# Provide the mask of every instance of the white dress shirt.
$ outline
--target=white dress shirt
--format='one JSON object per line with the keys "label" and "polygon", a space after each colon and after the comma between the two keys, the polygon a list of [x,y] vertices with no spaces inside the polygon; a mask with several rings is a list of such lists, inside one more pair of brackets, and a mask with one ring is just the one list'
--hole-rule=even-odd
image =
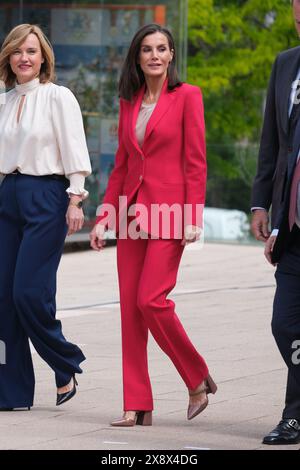
{"label": "white dress shirt", "polygon": [[[41,84],[38,78],[24,84],[16,84],[15,88],[6,93],[0,104],[0,173],[9,174],[17,170],[23,174],[39,176],[55,174],[64,175],[71,181],[67,192],[87,197],[88,193],[84,188],[85,177],[91,173],[91,166],[84,131],[82,117],[79,105],[74,95],[68,88],[51,83]],[[23,99],[22,110],[20,104]],[[17,120],[20,109],[19,122]]]}

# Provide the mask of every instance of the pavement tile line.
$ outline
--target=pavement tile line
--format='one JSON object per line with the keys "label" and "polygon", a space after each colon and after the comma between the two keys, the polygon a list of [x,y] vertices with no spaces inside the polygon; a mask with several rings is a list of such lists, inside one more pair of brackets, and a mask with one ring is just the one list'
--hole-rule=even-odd
{"label": "pavement tile line", "polygon": [[126,442],[122,442],[108,441],[104,441],[101,443],[108,445],[108,444],[111,445],[109,444],[116,445],[128,445],[128,443]]}
{"label": "pavement tile line", "polygon": [[[224,287],[216,289],[194,290],[185,290],[174,292],[171,297],[177,297],[187,295],[194,295],[212,293],[219,292],[244,291],[260,289],[265,289],[274,288],[274,284],[268,284],[266,285],[258,285],[242,287],[236,287],[238,286],[230,287]],[[119,300],[111,300],[113,301],[108,301],[91,304],[80,305],[68,307],[61,307],[57,308],[57,311],[65,311],[86,309],[98,307],[109,307],[119,305]]]}

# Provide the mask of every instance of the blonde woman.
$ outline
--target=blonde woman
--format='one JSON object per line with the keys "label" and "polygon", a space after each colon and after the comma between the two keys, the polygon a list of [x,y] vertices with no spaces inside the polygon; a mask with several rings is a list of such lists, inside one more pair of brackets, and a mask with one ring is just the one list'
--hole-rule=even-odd
{"label": "blonde woman", "polygon": [[50,43],[40,28],[33,25],[23,24],[14,28],[5,39],[0,52],[0,78],[8,90],[1,102],[0,109],[0,173],[5,176],[0,188],[0,340],[5,344],[6,362],[0,365],[0,409],[3,411],[32,406],[34,397],[34,373],[29,344],[29,339],[38,353],[54,371],[57,389],[56,405],[64,403],[75,395],[77,382],[74,374],[82,372],[80,364],[85,358],[79,347],[67,341],[63,335],[60,322],[55,318],[56,275],[66,235],[80,230],[84,220],[82,201],[88,194],[84,187],[85,177],[91,173],[90,163],[79,105],[70,89],[54,84],[54,54]]}

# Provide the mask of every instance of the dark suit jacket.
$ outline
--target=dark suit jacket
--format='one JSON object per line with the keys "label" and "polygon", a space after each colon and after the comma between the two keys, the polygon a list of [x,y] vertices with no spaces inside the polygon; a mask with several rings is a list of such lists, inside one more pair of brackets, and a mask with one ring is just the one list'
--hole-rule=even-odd
{"label": "dark suit jacket", "polygon": [[294,159],[298,152],[299,144],[297,136],[300,132],[299,126],[298,126],[293,145],[289,145],[289,118],[288,113],[291,88],[292,83],[295,79],[300,65],[300,46],[286,51],[279,54],[274,63],[269,84],[259,153],[257,173],[253,185],[251,207],[264,207],[268,212],[272,204],[272,228],[283,220],[283,203],[284,197],[288,194],[286,182],[288,182],[287,174],[288,160],[289,162],[289,171],[293,170]]}

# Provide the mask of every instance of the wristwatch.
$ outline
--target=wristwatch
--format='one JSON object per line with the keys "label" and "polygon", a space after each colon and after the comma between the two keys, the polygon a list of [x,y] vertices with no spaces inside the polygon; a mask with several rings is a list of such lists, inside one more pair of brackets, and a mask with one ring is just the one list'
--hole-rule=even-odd
{"label": "wristwatch", "polygon": [[84,201],[80,200],[76,202],[75,202],[71,200],[70,199],[69,205],[72,205],[78,208],[79,209],[81,209],[83,206],[83,202]]}

